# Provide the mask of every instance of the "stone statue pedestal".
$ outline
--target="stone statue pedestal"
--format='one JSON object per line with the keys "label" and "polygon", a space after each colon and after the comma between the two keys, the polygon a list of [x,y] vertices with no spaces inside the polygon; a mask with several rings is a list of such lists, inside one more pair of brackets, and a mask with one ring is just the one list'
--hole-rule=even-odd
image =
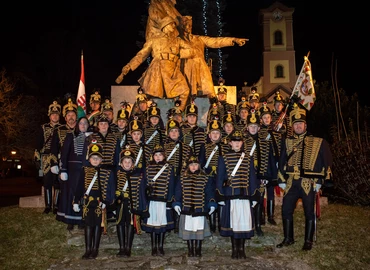
{"label": "stone statue pedestal", "polygon": [[[111,86],[111,101],[114,106],[114,121],[116,121],[116,115],[118,111],[121,107],[121,102],[126,101],[130,103],[132,108],[136,100],[137,91],[140,87],[139,85],[123,86]],[[211,105],[207,97],[198,97],[194,100],[198,108],[198,125],[202,127],[207,127],[207,117],[208,111]],[[173,99],[168,99],[154,98],[153,101],[157,103],[157,107],[160,108],[162,120],[166,123],[167,121],[167,111],[174,107],[174,103]],[[227,102],[235,105],[237,100],[236,86],[221,86],[227,88]],[[219,86],[215,86],[215,93],[217,93]]]}

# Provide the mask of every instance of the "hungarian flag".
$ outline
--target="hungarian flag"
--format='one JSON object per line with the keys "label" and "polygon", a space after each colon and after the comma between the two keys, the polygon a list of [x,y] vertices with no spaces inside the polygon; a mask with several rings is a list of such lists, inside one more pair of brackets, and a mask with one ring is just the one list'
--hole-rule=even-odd
{"label": "hungarian flag", "polygon": [[77,114],[78,118],[82,117],[86,115],[86,101],[85,84],[84,65],[83,57],[83,53],[81,53],[81,72],[79,85],[77,97],[77,101],[78,109]]}
{"label": "hungarian flag", "polygon": [[309,61],[307,56],[305,56],[304,59],[304,63],[301,70],[296,82],[295,86],[292,92],[292,96],[295,95],[299,97],[300,99],[300,103],[308,110],[310,110],[314,104],[316,97],[313,80],[312,78],[311,65]]}

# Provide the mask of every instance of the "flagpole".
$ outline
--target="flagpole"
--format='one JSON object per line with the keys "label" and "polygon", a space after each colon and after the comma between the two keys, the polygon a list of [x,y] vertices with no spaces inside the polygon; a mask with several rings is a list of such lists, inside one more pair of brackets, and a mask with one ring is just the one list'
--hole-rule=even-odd
{"label": "flagpole", "polygon": [[81,50],[81,71],[79,84],[77,97],[78,111],[78,118],[79,118],[86,115],[86,102],[85,83],[84,64],[83,54],[83,50]]}

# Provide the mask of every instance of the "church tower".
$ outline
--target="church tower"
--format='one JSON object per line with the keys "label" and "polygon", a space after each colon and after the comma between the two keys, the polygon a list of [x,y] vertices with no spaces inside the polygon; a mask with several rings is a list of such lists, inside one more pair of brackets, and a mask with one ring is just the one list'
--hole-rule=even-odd
{"label": "church tower", "polygon": [[256,85],[261,96],[271,100],[277,90],[285,97],[289,97],[296,81],[296,76],[295,53],[293,41],[293,20],[292,15],[294,11],[294,8],[289,8],[279,2],[276,2],[269,7],[260,11],[260,21],[262,25],[263,45],[263,75],[260,80]]}

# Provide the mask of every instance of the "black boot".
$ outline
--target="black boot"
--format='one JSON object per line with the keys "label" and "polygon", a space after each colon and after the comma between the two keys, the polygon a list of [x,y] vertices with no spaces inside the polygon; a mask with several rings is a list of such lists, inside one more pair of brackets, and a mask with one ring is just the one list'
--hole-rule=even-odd
{"label": "black boot", "polygon": [[99,225],[93,227],[93,244],[91,253],[89,258],[93,258],[94,259],[98,256],[99,250],[100,241],[101,237],[101,226]]}
{"label": "black boot", "polygon": [[217,224],[218,230],[220,233],[221,229],[221,222],[220,218],[221,220],[220,216],[221,218],[221,213],[223,206],[221,206],[217,208],[216,210],[217,212],[216,211],[217,220]]}
{"label": "black boot", "polygon": [[261,219],[260,223],[261,225],[265,225],[266,223],[266,218],[265,220],[266,214],[266,209],[264,204],[264,200],[261,205]]}
{"label": "black boot", "polygon": [[43,212],[44,214],[48,214],[51,210],[52,197],[51,196],[51,189],[48,189],[44,188],[44,196],[45,204],[45,208]]}
{"label": "black boot", "polygon": [[188,257],[194,257],[194,240],[187,240],[188,250]]}
{"label": "black boot", "polygon": [[289,220],[285,219],[283,220],[283,224],[284,238],[282,242],[275,247],[280,248],[281,248],[285,246],[289,246],[293,244],[294,244],[294,233],[293,224],[293,220]]}
{"label": "black boot", "polygon": [[202,240],[194,240],[195,242],[195,256],[200,257],[202,256],[201,252],[202,248]]}
{"label": "black boot", "polygon": [[164,256],[165,252],[164,251],[164,245],[165,233],[160,233],[158,239],[158,255],[160,256]]}
{"label": "black boot", "polygon": [[175,224],[174,233],[178,233],[179,231],[179,216],[176,211],[172,209],[173,213],[174,223]]}
{"label": "black boot", "polygon": [[131,255],[131,250],[134,237],[134,227],[133,225],[129,225],[127,229],[128,229],[127,232],[127,237],[126,241],[127,239],[126,246],[126,252],[125,252],[127,257],[130,257]]}
{"label": "black boot", "polygon": [[264,234],[261,227],[261,223],[262,209],[262,205],[259,203],[257,203],[254,208],[255,220],[255,227],[257,236],[263,236]]}
{"label": "black boot", "polygon": [[90,226],[85,226],[85,235],[84,233],[85,239],[85,253],[82,257],[82,259],[88,259],[91,253],[92,243],[92,227]]}
{"label": "black boot", "polygon": [[314,220],[306,220],[305,227],[305,241],[302,250],[307,251],[312,249],[313,242],[314,230],[315,232]]}
{"label": "black boot", "polygon": [[118,257],[122,257],[125,256],[125,226],[119,225],[116,226],[117,230],[117,234],[119,245],[119,252],[117,254]]}
{"label": "black boot", "polygon": [[157,241],[158,236],[159,235],[154,232],[151,233],[151,238],[152,252],[152,256],[157,256],[157,245],[158,239]]}
{"label": "black boot", "polygon": [[238,240],[233,237],[231,237],[232,251],[231,259],[232,257],[232,259],[236,259],[238,258],[238,254],[237,243]]}
{"label": "black boot", "polygon": [[216,231],[216,214],[215,212],[213,213],[209,216],[209,220],[210,228],[211,232],[215,233]]}
{"label": "black boot", "polygon": [[53,214],[57,214],[59,202],[60,194],[60,189],[54,189],[54,193],[53,208]]}
{"label": "black boot", "polygon": [[246,259],[245,248],[245,239],[238,239],[239,243],[239,247],[238,256],[239,259]]}
{"label": "black boot", "polygon": [[268,223],[270,223],[272,225],[276,226],[277,224],[275,220],[274,219],[275,202],[274,200],[268,200],[267,203],[267,209]]}

